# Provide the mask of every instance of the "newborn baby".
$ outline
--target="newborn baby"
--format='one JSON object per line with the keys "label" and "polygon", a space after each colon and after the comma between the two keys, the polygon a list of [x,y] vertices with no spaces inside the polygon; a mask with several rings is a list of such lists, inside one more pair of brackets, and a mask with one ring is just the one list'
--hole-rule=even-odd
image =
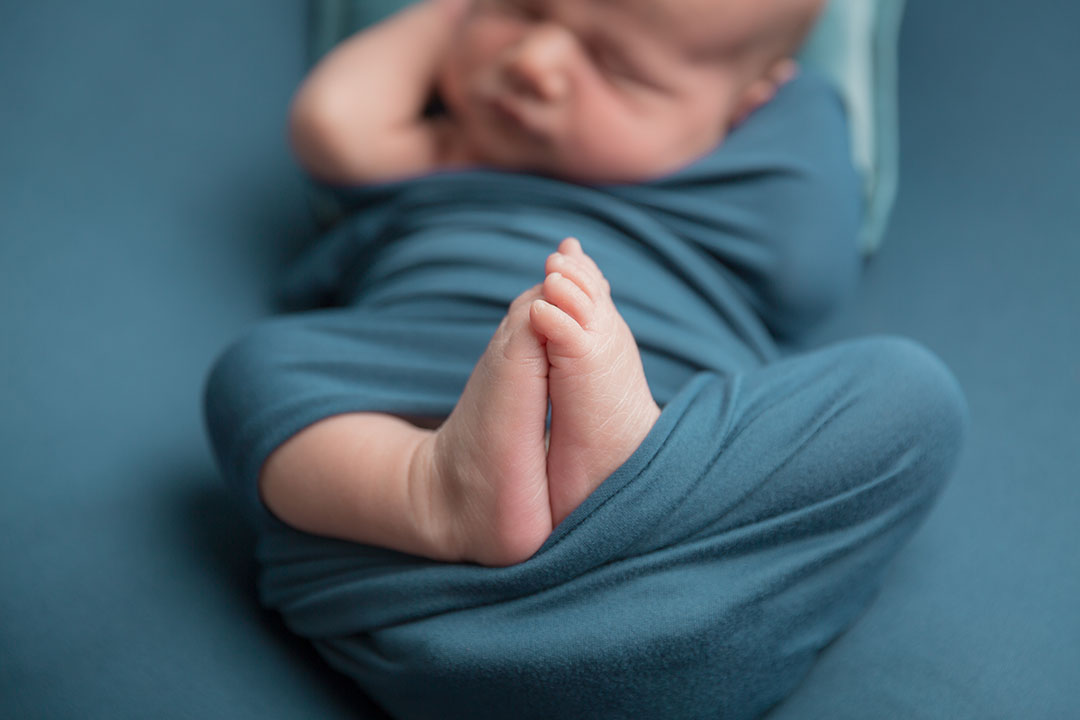
{"label": "newborn baby", "polygon": [[[586,182],[636,182],[672,171],[714,148],[734,125],[767,100],[796,70],[791,58],[824,4],[824,0],[682,0],[609,2],[592,0],[428,0],[345,42],[314,70],[295,98],[292,116],[293,141],[300,159],[313,174],[327,180],[352,183],[386,180],[445,168],[479,165],[546,174]],[[434,88],[450,110],[447,116],[424,118],[422,112]]]}
{"label": "newborn baby", "polygon": [[809,330],[852,298],[860,270],[856,239],[861,201],[843,106],[832,87],[809,71],[778,88],[791,73],[790,55],[812,22],[820,0],[479,0],[421,3],[346,41],[316,68],[296,95],[292,118],[294,144],[306,168],[328,183],[348,215],[293,263],[281,290],[291,312],[258,321],[222,353],[207,380],[203,410],[222,475],[256,528],[259,599],[394,718],[760,718],[804,679],[818,653],[862,614],[880,586],[886,566],[922,521],[955,465],[967,421],[962,391],[939,358],[907,339],[872,335],[799,352]]}
{"label": "newborn baby", "polygon": [[[316,67],[294,98],[291,127],[294,147],[305,167],[320,180],[349,185],[394,181],[444,170],[477,167],[541,174],[583,184],[640,182],[675,171],[714,149],[732,128],[769,99],[795,71],[791,56],[811,26],[824,0],[474,0],[427,0],[348,40]],[[546,261],[543,281],[515,300],[476,367],[450,417],[425,421],[375,413],[352,413],[323,419],[289,439],[268,458],[258,480],[263,501],[281,520],[303,531],[389,548],[441,560],[507,565],[529,559],[562,520],[634,453],[661,414],[647,384],[636,341],[612,301],[608,282],[577,240],[568,237]],[[447,112],[425,113],[434,92]],[[548,402],[551,406],[550,436],[545,437]]]}

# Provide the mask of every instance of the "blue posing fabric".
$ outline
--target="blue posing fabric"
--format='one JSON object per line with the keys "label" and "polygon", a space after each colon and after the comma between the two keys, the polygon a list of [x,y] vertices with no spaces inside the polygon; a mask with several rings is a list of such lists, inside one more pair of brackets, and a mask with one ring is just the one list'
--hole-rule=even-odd
{"label": "blue posing fabric", "polygon": [[[669,177],[641,185],[591,188],[543,178],[495,172],[445,173],[407,182],[341,192],[354,214],[298,264],[285,292],[293,305],[322,308],[263,321],[230,347],[215,365],[206,388],[206,420],[222,472],[259,528],[260,597],[334,666],[357,681],[388,713],[401,718],[754,717],[791,693],[818,652],[866,607],[890,558],[914,531],[954,466],[966,423],[966,406],[954,378],[932,354],[908,340],[876,336],[786,357],[776,339],[795,337],[849,297],[857,278],[858,181],[850,165],[842,110],[824,82],[804,74],[714,152]],[[578,236],[611,282],[613,298],[639,343],[649,384],[664,413],[638,451],[561,524],[532,559],[506,569],[443,563],[298,532],[277,521],[259,501],[256,485],[260,465],[279,444],[319,419],[344,412],[377,411],[409,416],[446,417],[512,298],[543,279],[543,261],[563,237]]]}

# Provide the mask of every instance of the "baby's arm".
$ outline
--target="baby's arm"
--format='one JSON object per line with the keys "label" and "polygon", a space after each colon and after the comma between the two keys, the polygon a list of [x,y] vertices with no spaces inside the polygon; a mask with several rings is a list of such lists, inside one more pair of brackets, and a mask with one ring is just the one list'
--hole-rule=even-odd
{"label": "baby's arm", "polygon": [[319,63],[297,91],[290,110],[290,138],[301,164],[313,175],[329,182],[358,184],[392,180],[419,175],[448,163],[454,154],[449,120],[423,117],[423,110],[431,95],[440,61],[446,54],[457,24],[468,3],[462,0],[425,0],[348,39]]}

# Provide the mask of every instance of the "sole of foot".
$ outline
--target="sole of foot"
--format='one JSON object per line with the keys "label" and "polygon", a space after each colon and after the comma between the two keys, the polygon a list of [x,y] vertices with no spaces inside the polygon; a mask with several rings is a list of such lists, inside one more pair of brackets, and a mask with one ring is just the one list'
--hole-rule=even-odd
{"label": "sole of foot", "polygon": [[553,528],[547,478],[546,424],[548,404],[548,362],[546,350],[530,324],[530,307],[543,294],[539,284],[515,299],[468,380],[457,406],[420,451],[420,474],[431,483],[424,492],[430,493],[430,524],[437,528],[434,544],[442,546],[448,560],[469,561],[492,566],[504,566],[524,561],[538,550]]}
{"label": "sole of foot", "polygon": [[543,340],[549,366],[548,385],[551,407],[551,426],[547,465],[548,484],[554,524],[558,524],[579,505],[640,446],[661,413],[650,392],[635,339],[611,298],[610,285],[594,261],[585,253],[577,239],[567,238],[546,261],[542,297],[532,300],[529,315],[532,328]]}

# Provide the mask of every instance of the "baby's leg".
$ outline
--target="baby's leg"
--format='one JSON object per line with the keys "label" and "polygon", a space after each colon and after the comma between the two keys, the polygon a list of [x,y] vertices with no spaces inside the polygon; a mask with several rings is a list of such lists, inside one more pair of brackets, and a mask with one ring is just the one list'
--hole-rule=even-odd
{"label": "baby's leg", "polygon": [[[882,337],[852,341],[743,372],[698,374],[671,400],[642,445],[578,510],[559,525],[543,550],[510,571],[486,572],[451,564],[421,564],[374,550],[281,533],[260,546],[261,596],[268,607],[281,611],[291,629],[315,641],[325,656],[396,716],[435,714],[452,718],[581,716],[583,708],[603,707],[618,717],[716,717],[757,717],[788,694],[806,674],[816,654],[858,617],[880,586],[888,562],[918,527],[955,463],[967,420],[961,392],[940,361],[912,342]],[[602,435],[607,415],[594,415],[593,427],[578,426],[584,435]],[[546,302],[578,312],[553,291]],[[553,401],[559,394],[554,373],[548,378]]]}
{"label": "baby's leg", "polygon": [[261,470],[259,485],[264,503],[285,523],[302,531],[385,547],[441,560],[473,561],[489,565],[505,565],[525,560],[539,548],[553,528],[547,485],[545,431],[548,400],[546,353],[529,325],[529,306],[540,294],[539,286],[523,294],[512,305],[473,372],[455,409],[436,431],[420,428],[396,416],[374,413],[352,413],[330,416],[297,433],[271,454]]}

